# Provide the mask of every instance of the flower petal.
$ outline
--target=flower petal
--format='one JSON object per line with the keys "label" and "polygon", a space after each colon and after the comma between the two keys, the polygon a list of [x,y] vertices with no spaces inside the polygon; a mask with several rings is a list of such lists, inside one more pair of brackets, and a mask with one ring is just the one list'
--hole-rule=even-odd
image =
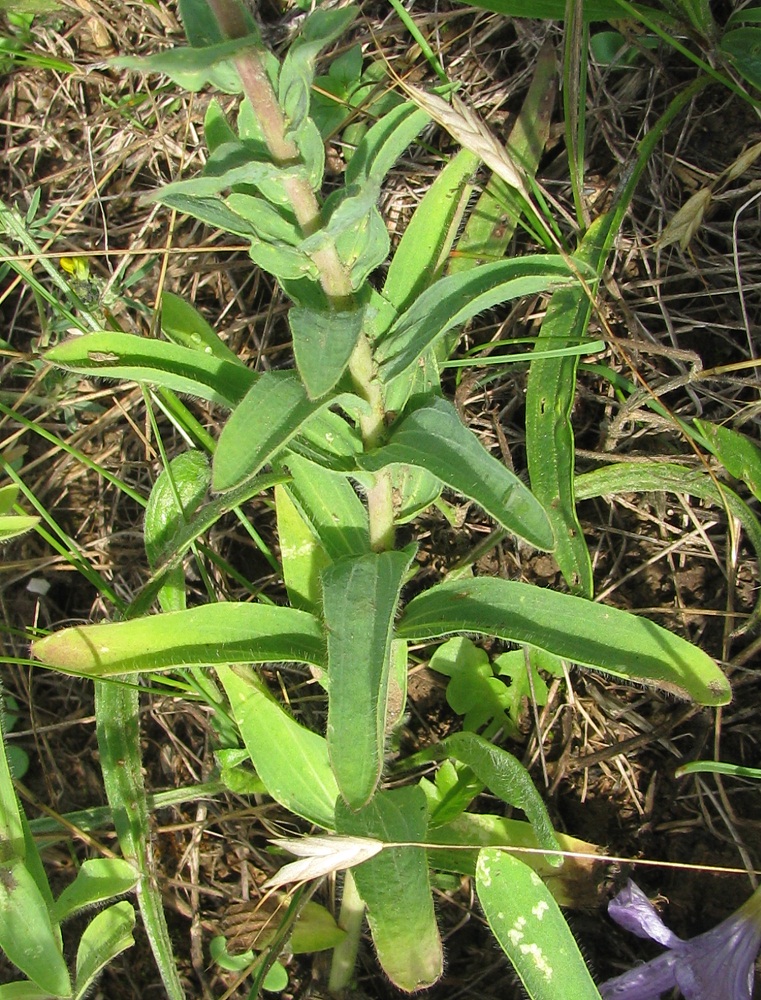
{"label": "flower petal", "polygon": [[624,928],[639,937],[653,940],[669,948],[673,948],[681,943],[681,939],[666,926],[659,915],[646,896],[633,881],[629,880],[626,887],[608,904],[608,912],[611,918]]}
{"label": "flower petal", "polygon": [[[680,958],[675,951],[669,951],[646,963],[637,966],[625,973],[606,982],[598,988],[603,1000],[658,1000],[666,990],[673,989],[677,984],[675,973],[675,967]],[[715,996],[711,1000],[718,1000]]]}

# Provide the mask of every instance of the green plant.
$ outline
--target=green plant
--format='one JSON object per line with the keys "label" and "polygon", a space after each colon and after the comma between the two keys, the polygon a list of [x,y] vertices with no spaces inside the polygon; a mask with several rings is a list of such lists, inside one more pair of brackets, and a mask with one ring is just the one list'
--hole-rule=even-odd
{"label": "green plant", "polygon": [[[182,995],[156,893],[152,894],[146,795],[141,774],[136,690],[124,681],[132,674],[215,667],[204,695],[236,731],[264,789],[292,814],[341,838],[329,844],[325,865],[302,869],[300,878],[347,867],[340,922],[347,935],[336,948],[330,987],[341,990],[350,979],[364,909],[381,963],[394,984],[411,991],[432,984],[442,974],[443,954],[431,894],[431,869],[472,872],[488,920],[534,998],[548,996],[548,969],[577,998],[598,996],[563,919],[527,863],[505,857],[511,845],[542,850],[533,865],[550,874],[564,847],[527,772],[511,754],[474,731],[460,732],[396,765],[394,787],[383,787],[386,741],[405,705],[409,647],[466,631],[515,643],[528,650],[529,671],[509,663],[521,693],[536,681],[535,666],[562,659],[716,706],[729,701],[729,684],[704,652],[646,619],[594,603],[590,557],[577,518],[570,411],[579,359],[608,250],[653,143],[704,82],[677,97],[641,147],[613,210],[584,228],[576,254],[568,254],[533,178],[536,164],[516,130],[509,156],[466,107],[422,94],[387,111],[358,141],[339,188],[323,198],[324,145],[310,112],[316,58],[350,24],[352,9],[315,11],[280,63],[264,49],[254,23],[229,0],[186,0],[181,5],[190,46],[124,64],[163,73],[195,91],[209,83],[244,96],[234,125],[212,101],[204,123],[209,156],[202,176],[170,184],[155,196],[160,202],[249,240],[252,262],[273,274],[293,303],[288,316],[296,367],[259,374],[245,367],[206,324],[168,295],[161,323],[170,343],[100,329],[57,345],[46,355],[49,363],[87,375],[132,379],[170,394],[188,393],[231,411],[209,461],[199,449],[167,463],[146,512],[146,548],[153,577],[129,607],[116,609],[123,621],[65,629],[33,644],[38,661],[95,680],[101,761],[122,850],[140,871],[140,906],[170,997]],[[489,306],[539,292],[552,294],[529,375],[527,443],[532,490],[488,452],[443,394],[440,378],[458,328]],[[397,545],[397,530],[448,488],[474,501],[507,532],[555,555],[574,595],[464,572],[424,590],[417,576],[417,544]],[[287,604],[218,602],[187,609],[181,559],[218,517],[273,487]],[[429,111],[468,147],[450,161],[419,206],[378,288],[369,278],[388,257],[391,243],[376,204],[386,173],[430,119]],[[327,735],[300,725],[275,697],[254,665],[286,660],[308,665],[327,694]],[[542,241],[547,253],[482,263],[483,246],[505,250],[493,218],[500,197]],[[480,230],[470,225],[457,268],[446,265],[480,158],[501,177],[479,200]],[[483,787],[528,817],[516,827],[468,811]],[[532,929],[544,963],[538,968],[535,949],[510,949],[510,927],[532,907],[547,916]],[[255,995],[284,942],[282,933],[253,964],[251,992]],[[550,59],[539,64],[534,103],[550,86]],[[439,762],[440,780],[415,779],[419,762]],[[583,122],[576,119],[574,170],[583,162]],[[490,738],[504,708],[499,700],[486,724]],[[163,613],[146,614],[157,597]],[[516,722],[517,701],[504,718]]]}

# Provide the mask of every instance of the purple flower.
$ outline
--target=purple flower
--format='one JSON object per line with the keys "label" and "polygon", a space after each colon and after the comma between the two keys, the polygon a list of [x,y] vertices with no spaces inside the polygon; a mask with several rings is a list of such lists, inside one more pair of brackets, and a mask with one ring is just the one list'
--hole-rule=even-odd
{"label": "purple flower", "polygon": [[665,991],[678,988],[686,1000],[752,1000],[755,960],[761,944],[761,889],[757,890],[736,912],[712,929],[688,941],[684,941],[669,930],[643,892],[630,879],[627,885],[609,904],[608,913],[617,923],[638,936],[656,941],[669,950],[654,959],[604,983],[599,989],[603,1000],[658,1000]]}

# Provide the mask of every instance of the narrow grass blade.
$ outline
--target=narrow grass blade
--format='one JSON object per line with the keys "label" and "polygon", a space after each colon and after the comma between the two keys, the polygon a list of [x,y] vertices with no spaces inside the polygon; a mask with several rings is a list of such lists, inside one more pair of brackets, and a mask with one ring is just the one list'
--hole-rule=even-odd
{"label": "narrow grass blade", "polygon": [[570,929],[554,899],[539,877],[528,865],[507,853],[491,848],[480,851],[476,874],[477,893],[489,926],[517,972],[531,1000],[557,1000],[558,996],[572,997],[576,1000],[600,1000],[600,996],[589,973]]}
{"label": "narrow grass blade", "polygon": [[383,761],[394,619],[403,580],[415,554],[413,547],[404,550],[373,553],[340,561],[327,568],[322,575],[324,620],[328,639],[329,704],[327,738],[330,761],[343,798],[352,810],[364,806],[372,796],[379,780]]}
{"label": "narrow grass blade", "polygon": [[232,710],[253,765],[271,796],[288,810],[326,829],[333,829],[335,824],[334,812],[339,793],[328,759],[327,745],[324,738],[299,725],[274,699],[262,681],[252,672],[236,671],[229,667],[219,667],[216,672],[230,700]]}
{"label": "narrow grass blade", "polygon": [[[434,913],[425,848],[412,846],[389,847],[352,871],[359,894],[367,906],[367,916],[380,963],[392,982],[401,989],[411,992],[428,987],[437,981],[443,970],[442,947]],[[340,799],[335,810],[338,833],[371,838],[386,842],[424,842],[427,823],[426,798],[419,786],[409,786],[381,792],[362,810],[353,813]]]}
{"label": "narrow grass blade", "polygon": [[[590,556],[577,515],[573,486],[575,450],[571,416],[576,387],[576,375],[579,359],[577,353],[553,357],[541,356],[548,346],[555,349],[576,345],[586,338],[592,307],[589,291],[580,285],[558,290],[553,293],[535,345],[537,356],[530,363],[526,397],[526,447],[532,491],[547,512],[553,528],[555,539],[554,555],[571,591],[591,599],[594,585]],[[593,226],[576,254],[596,271],[605,260],[601,241],[607,233],[607,221],[603,218]]]}
{"label": "narrow grass blade", "polygon": [[501,463],[487,452],[475,435],[462,424],[453,405],[444,399],[436,398],[415,409],[393,427],[388,444],[362,457],[360,465],[371,471],[377,471],[388,465],[409,464],[426,470],[444,483],[477,503],[503,527],[541,549],[551,549],[554,541],[547,516],[543,508],[524,484]]}
{"label": "narrow grass blade", "polygon": [[151,830],[142,767],[139,715],[139,691],[135,686],[97,682],[95,686],[96,733],[104,783],[122,853],[139,874],[137,896],[143,923],[164,988],[170,1000],[184,1000],[184,992],[177,969],[163,907],[161,895],[152,865],[152,854],[149,849]]}
{"label": "narrow grass blade", "polygon": [[411,601],[397,626],[397,635],[412,640],[430,639],[453,633],[477,632],[543,649],[572,662],[634,681],[644,682],[704,705],[724,705],[731,700],[731,689],[727,680],[711,658],[697,647],[648,620],[618,609],[604,606],[573,596],[503,579],[478,578],[470,581],[441,583]]}
{"label": "narrow grass blade", "polygon": [[[710,501],[723,508],[740,521],[756,554],[757,561],[761,562],[761,523],[752,509],[729,487],[719,483],[702,470],[691,469],[674,463],[634,463],[617,463],[577,477],[575,486],[577,498],[582,500],[600,496],[611,496],[617,493],[663,491],[694,496]],[[761,595],[751,616],[739,632],[745,632],[761,620]]]}
{"label": "narrow grass blade", "polygon": [[121,674],[235,662],[239,663],[272,662],[280,660],[323,664],[325,659],[324,642],[321,630],[315,618],[305,612],[285,607],[230,602],[207,605],[176,612],[127,621],[69,628],[32,643],[32,655],[55,669],[98,678]]}
{"label": "narrow grass blade", "polygon": [[123,333],[98,332],[67,340],[47,352],[44,357],[50,364],[88,376],[140,382],[188,394],[231,408],[241,401],[258,376],[240,363],[233,363],[186,347]]}

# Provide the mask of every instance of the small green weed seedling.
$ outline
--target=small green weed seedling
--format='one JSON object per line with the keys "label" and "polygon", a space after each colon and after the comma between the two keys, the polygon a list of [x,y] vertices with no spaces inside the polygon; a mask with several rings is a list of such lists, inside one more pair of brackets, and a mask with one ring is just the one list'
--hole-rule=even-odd
{"label": "small green weed seedling", "polygon": [[[577,370],[607,253],[655,141],[706,81],[679,95],[641,145],[611,212],[583,223],[577,250],[567,252],[533,178],[541,152],[526,134],[547,135],[554,86],[554,56],[546,51],[506,151],[465,106],[414,90],[415,99],[370,104],[378,119],[356,139],[341,185],[325,194],[325,138],[345,122],[312,109],[316,59],[352,23],[354,8],[315,10],[280,61],[264,48],[256,24],[233,0],[180,0],[189,45],[121,65],[166,74],[193,91],[208,86],[243,95],[234,121],[212,100],[204,119],[208,157],[202,175],[165,186],[155,200],[248,241],[251,262],[274,276],[289,299],[294,367],[260,372],[249,370],[194,311],[172,296],[164,296],[163,340],[98,328],[52,347],[49,363],[90,376],[134,380],[155,389],[164,406],[181,393],[208,400],[229,414],[216,442],[199,430],[199,447],[167,463],[146,508],[145,539],[152,578],[116,621],[61,630],[33,643],[34,657],[51,668],[87,676],[95,681],[99,747],[106,787],[123,853],[140,873],[138,901],[169,997],[183,996],[149,863],[147,805],[141,770],[137,690],[123,680],[173,669],[200,678],[239,749],[267,793],[292,815],[330,836],[289,844],[289,850],[310,856],[297,881],[347,868],[329,985],[336,992],[350,983],[365,913],[381,966],[397,988],[412,992],[437,982],[444,965],[432,895],[432,873],[466,873],[474,877],[485,916],[533,999],[548,999],[550,979],[577,1000],[600,998],[554,897],[566,902],[562,853],[574,844],[554,831],[542,798],[522,764],[492,740],[518,724],[528,693],[541,702],[541,670],[564,661],[662,689],[708,706],[728,703],[730,684],[706,653],[649,620],[594,602],[591,560],[574,508],[578,497],[609,489],[596,473],[575,482],[570,417]],[[462,326],[485,309],[525,295],[548,294],[547,312],[530,366],[527,402],[527,446],[531,489],[487,450],[443,393],[440,375]],[[397,529],[438,499],[445,489],[478,504],[504,532],[556,557],[572,594],[474,575],[470,566],[426,589],[418,572],[418,543],[398,544]],[[287,602],[218,602],[187,608],[182,560],[220,516],[273,489]],[[449,704],[466,719],[464,729],[394,765],[394,782],[385,783],[387,739],[405,709],[409,652],[464,633],[515,643],[519,649],[489,663],[469,640],[448,640],[432,656],[432,666],[449,676]],[[391,256],[388,230],[377,206],[385,176],[434,116],[466,147],[441,170]],[[309,667],[326,695],[326,732],[301,725],[276,698],[256,665],[284,661]],[[349,104],[373,99],[354,53],[330,71],[322,86]],[[506,259],[504,214],[535,232],[545,252]],[[250,955],[251,995],[256,996],[285,942],[287,926],[259,956]],[[483,788],[527,817],[523,822],[469,811]],[[496,173],[467,220],[462,219],[481,160]],[[574,119],[572,170],[583,164],[583,121]],[[420,762],[439,765],[435,781],[415,775]],[[521,860],[506,853],[512,847],[534,849]],[[69,989],[59,961],[55,989]]]}

